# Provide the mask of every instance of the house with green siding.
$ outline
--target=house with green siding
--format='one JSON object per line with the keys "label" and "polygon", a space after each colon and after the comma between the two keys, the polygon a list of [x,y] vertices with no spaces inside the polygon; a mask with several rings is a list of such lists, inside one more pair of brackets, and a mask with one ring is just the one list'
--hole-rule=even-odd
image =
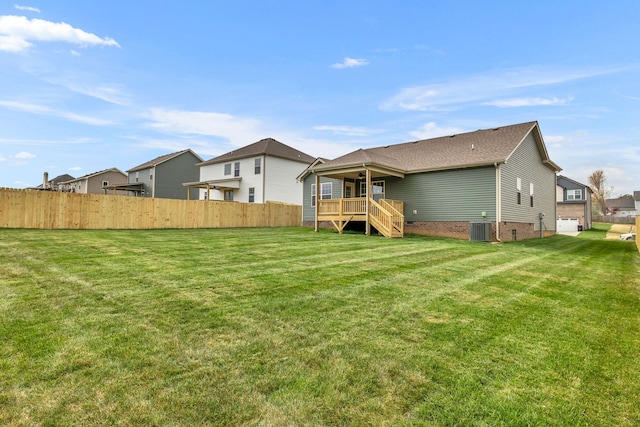
{"label": "house with green siding", "polygon": [[297,177],[303,184],[303,222],[316,227],[334,227],[340,232],[355,223],[364,224],[365,233],[377,232],[388,237],[401,237],[404,232],[478,240],[499,241],[526,239],[554,234],[556,230],[556,173],[562,169],[550,159],[537,121],[367,149],[360,149],[332,160],[318,159]]}
{"label": "house with green siding", "polygon": [[184,182],[196,180],[199,175],[199,167],[196,165],[204,160],[189,148],[180,151],[160,156],[127,170],[127,183],[107,187],[108,191],[126,190],[131,196],[176,199],[186,199],[197,196],[197,190],[188,189],[183,186]]}

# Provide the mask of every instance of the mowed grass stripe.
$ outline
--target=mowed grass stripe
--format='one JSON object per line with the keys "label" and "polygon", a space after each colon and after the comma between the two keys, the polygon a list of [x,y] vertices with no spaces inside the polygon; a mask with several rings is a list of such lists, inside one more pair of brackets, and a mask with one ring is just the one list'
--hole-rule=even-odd
{"label": "mowed grass stripe", "polygon": [[[639,418],[635,402],[638,391],[639,362],[633,355],[638,346],[638,255],[627,246],[563,237],[496,245],[412,236],[399,240],[296,229],[288,230],[235,230],[63,232],[0,231],[0,275],[3,299],[0,331],[8,344],[0,349],[0,420],[3,424],[266,425],[634,425]],[[333,255],[358,261],[340,263]],[[20,249],[12,252],[1,250],[7,246]]]}

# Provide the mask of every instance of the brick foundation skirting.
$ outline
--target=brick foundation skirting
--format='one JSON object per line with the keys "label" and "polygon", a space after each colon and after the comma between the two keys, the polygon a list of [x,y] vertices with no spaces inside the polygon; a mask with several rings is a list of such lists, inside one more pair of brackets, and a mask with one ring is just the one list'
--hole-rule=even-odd
{"label": "brick foundation skirting", "polygon": [[[469,240],[469,221],[450,221],[444,222],[440,221],[436,222],[417,222],[406,222],[404,228],[405,233],[411,233],[429,236],[448,237]],[[495,235],[495,229],[493,233]]]}
{"label": "brick foundation skirting", "polygon": [[[470,236],[469,225],[469,221],[449,221],[427,222],[417,222],[406,222],[404,226],[405,233],[410,233],[428,236],[457,238],[460,239],[469,240]],[[499,228],[500,233],[499,240],[504,242],[509,241],[531,239],[540,237],[540,231],[535,229],[535,224],[531,223],[523,223],[501,222]],[[319,222],[320,228],[335,229],[331,222]],[[497,242],[496,235],[496,225],[492,222],[492,240]],[[313,228],[315,225],[314,221],[304,221],[302,225]],[[545,237],[555,234],[554,230],[547,230],[543,232]]]}

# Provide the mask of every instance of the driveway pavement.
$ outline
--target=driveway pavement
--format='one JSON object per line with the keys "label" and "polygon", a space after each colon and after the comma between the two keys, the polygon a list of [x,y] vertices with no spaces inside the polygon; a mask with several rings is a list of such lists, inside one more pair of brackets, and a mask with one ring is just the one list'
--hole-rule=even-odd
{"label": "driveway pavement", "polygon": [[577,231],[567,231],[565,232],[560,232],[556,233],[559,234],[571,236],[577,236],[581,233]]}

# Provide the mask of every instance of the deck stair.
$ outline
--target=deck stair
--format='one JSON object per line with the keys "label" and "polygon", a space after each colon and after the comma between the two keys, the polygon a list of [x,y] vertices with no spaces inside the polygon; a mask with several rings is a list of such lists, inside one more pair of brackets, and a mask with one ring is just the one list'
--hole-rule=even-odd
{"label": "deck stair", "polygon": [[370,225],[376,228],[381,235],[390,238],[403,238],[404,228],[403,202],[385,199],[381,199],[377,201],[372,198],[344,198],[340,199],[320,200],[318,208],[318,220],[323,221],[330,221],[340,234],[349,222],[354,221],[358,221],[362,222],[367,220],[367,212]]}

